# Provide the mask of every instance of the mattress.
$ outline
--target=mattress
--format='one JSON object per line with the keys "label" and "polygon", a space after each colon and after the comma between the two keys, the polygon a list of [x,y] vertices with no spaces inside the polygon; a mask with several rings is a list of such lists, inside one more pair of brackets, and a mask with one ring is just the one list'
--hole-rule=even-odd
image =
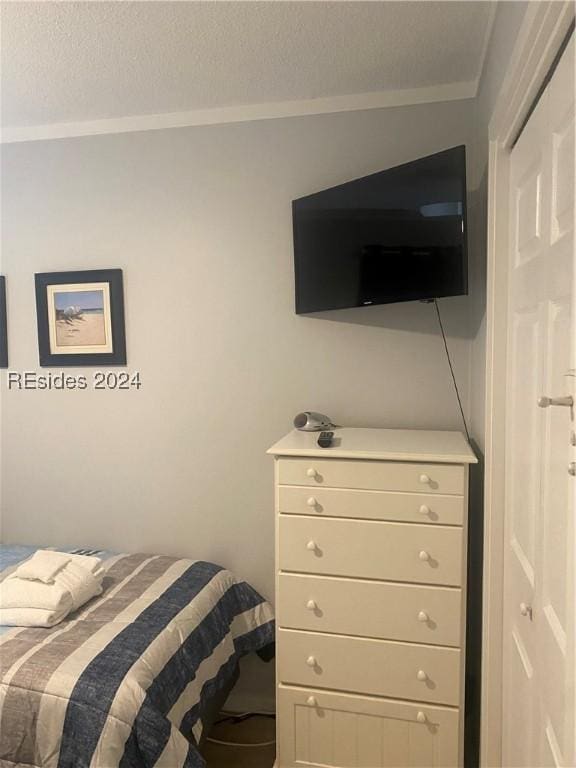
{"label": "mattress", "polygon": [[[0,638],[0,767],[33,766],[40,768],[198,768],[206,765],[197,747],[215,701],[221,700],[237,673],[238,659],[253,651],[270,658],[274,634],[272,607],[250,586],[234,577],[230,572],[209,562],[141,554],[115,554],[93,550],[59,550],[101,556],[106,572],[103,592],[54,628],[2,628]],[[0,548],[0,581],[36,550],[28,547]]]}

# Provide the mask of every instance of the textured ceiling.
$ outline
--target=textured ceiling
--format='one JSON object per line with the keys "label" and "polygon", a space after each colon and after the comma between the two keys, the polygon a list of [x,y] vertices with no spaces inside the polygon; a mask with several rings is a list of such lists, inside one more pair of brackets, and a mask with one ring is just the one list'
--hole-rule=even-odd
{"label": "textured ceiling", "polygon": [[489,2],[251,2],[3,2],[1,9],[2,123],[6,126],[26,126],[185,111],[221,107],[427,87],[453,83],[474,83],[479,75],[491,13]]}

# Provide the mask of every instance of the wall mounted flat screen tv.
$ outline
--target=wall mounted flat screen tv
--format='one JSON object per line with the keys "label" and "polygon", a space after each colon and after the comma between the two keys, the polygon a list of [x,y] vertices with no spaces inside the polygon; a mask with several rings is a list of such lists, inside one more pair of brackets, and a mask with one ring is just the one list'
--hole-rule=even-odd
{"label": "wall mounted flat screen tv", "polygon": [[292,202],[296,293],[296,313],[302,313],[467,294],[467,248],[465,146],[459,146],[298,199]]}

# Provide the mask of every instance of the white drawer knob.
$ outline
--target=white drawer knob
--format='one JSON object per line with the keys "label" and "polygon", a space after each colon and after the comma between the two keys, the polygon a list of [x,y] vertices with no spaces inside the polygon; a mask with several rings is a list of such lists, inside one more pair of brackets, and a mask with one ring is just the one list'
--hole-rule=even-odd
{"label": "white drawer knob", "polygon": [[312,496],[307,499],[307,505],[311,507],[315,507],[317,505],[317,501],[315,497]]}
{"label": "white drawer knob", "polygon": [[424,623],[428,621],[429,619],[428,614],[424,611],[420,611],[418,614],[418,621]]}
{"label": "white drawer knob", "polygon": [[306,701],[306,704],[311,707],[315,707],[317,704],[317,699],[313,696],[309,696]]}
{"label": "white drawer knob", "polygon": [[419,509],[420,514],[425,515],[429,515],[430,513],[430,508],[426,505],[421,505]]}
{"label": "white drawer knob", "polygon": [[419,552],[419,559],[422,561],[429,561],[430,557],[429,553],[427,551],[423,550]]}
{"label": "white drawer knob", "polygon": [[312,551],[316,551],[317,547],[317,543],[312,540],[306,544],[306,546],[307,550]]}
{"label": "white drawer knob", "polygon": [[416,718],[419,723],[425,723],[427,719],[425,713],[421,711],[419,711]]}
{"label": "white drawer knob", "polygon": [[429,678],[428,677],[425,671],[421,670],[419,670],[417,674],[417,679],[420,681],[425,681]]}
{"label": "white drawer knob", "polygon": [[306,608],[311,611],[312,611],[316,610],[317,606],[316,602],[312,599],[310,599],[306,604]]}
{"label": "white drawer knob", "polygon": [[421,474],[419,477],[419,479],[420,483],[425,484],[426,484],[430,483],[430,477],[426,474]]}
{"label": "white drawer knob", "polygon": [[317,471],[313,468],[309,468],[306,473],[308,477],[313,478],[317,476]]}
{"label": "white drawer knob", "polygon": [[317,663],[316,658],[313,656],[309,656],[306,660],[306,664],[310,667],[315,667]]}

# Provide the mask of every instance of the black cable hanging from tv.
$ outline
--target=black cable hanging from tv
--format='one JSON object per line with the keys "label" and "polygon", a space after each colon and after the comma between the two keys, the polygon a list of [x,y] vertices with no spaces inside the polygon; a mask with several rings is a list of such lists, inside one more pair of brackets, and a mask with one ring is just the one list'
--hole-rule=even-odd
{"label": "black cable hanging from tv", "polygon": [[435,306],[439,324],[450,369],[453,383],[457,398],[464,427],[468,441],[470,442],[470,437],[466,421],[460,396],[453,368],[448,347],[445,333],[441,317],[438,303],[436,298],[434,297],[433,302]]}

